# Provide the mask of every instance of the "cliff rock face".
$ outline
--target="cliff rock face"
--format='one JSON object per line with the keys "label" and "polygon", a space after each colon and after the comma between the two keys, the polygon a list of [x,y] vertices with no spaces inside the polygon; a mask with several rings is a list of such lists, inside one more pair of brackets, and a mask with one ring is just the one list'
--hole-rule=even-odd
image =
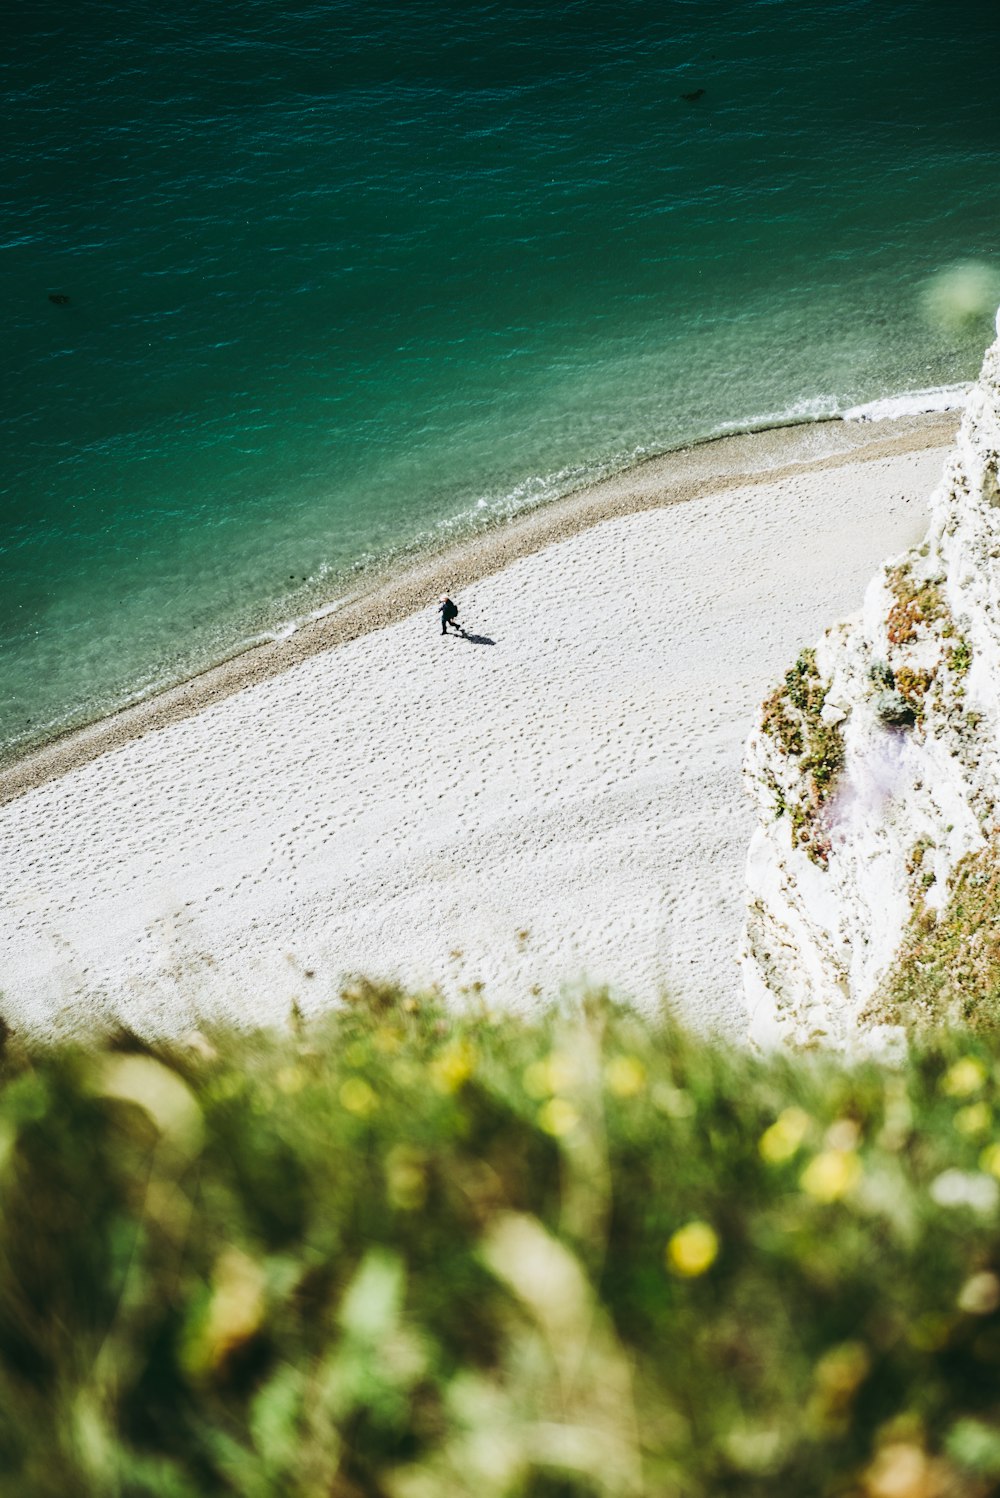
{"label": "cliff rock face", "polygon": [[748,911],[742,962],[753,1038],[764,1045],[780,1040],[845,1043],[885,1015],[878,1002],[886,976],[909,933],[932,924],[946,905],[959,863],[986,847],[1000,828],[1000,336],[988,353],[932,505],[930,530],[923,545],[888,563],[868,587],[861,614],[830,629],[814,650],[804,651],[766,704],[746,750],[745,775],[761,819],[748,855]]}

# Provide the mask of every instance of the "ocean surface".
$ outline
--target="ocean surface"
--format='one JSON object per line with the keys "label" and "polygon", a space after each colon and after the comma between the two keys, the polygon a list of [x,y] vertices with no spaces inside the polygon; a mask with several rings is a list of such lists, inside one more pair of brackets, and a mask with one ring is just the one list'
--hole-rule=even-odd
{"label": "ocean surface", "polygon": [[401,0],[55,1],[14,11],[0,70],[5,126],[0,249],[5,308],[0,415],[0,750],[10,754],[224,657],[357,588],[372,564],[472,531],[646,455],[724,432],[814,418],[975,377],[1000,295],[1000,112],[995,105],[1000,9],[995,0],[590,0],[408,5]]}

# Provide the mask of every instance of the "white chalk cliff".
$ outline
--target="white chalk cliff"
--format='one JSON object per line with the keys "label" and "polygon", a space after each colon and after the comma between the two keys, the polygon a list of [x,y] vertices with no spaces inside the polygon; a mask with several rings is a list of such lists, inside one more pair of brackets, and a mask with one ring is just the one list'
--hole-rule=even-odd
{"label": "white chalk cliff", "polygon": [[805,651],[765,706],[747,747],[744,773],[760,817],[748,856],[748,913],[741,961],[753,1039],[766,1046],[777,1041],[850,1043],[877,1013],[877,996],[915,918],[931,925],[949,899],[949,883],[962,860],[986,846],[1000,828],[1000,317],[997,342],[989,350],[931,507],[931,524],[924,544],[888,563],[870,585],[860,614],[830,629],[813,651]]}

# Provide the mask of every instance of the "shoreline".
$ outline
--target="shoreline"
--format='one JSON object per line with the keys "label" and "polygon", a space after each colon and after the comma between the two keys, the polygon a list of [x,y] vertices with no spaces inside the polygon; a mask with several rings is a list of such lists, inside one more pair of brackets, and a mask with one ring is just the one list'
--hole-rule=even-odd
{"label": "shoreline", "polygon": [[277,677],[304,660],[394,624],[430,606],[441,590],[456,593],[503,570],[513,562],[610,519],[680,504],[737,489],[775,482],[801,474],[950,446],[962,413],[948,410],[861,422],[832,418],[719,437],[652,457],[479,533],[374,573],[363,590],[323,617],[308,619],[287,636],[251,645],[194,676],[81,727],[70,728],[43,745],[0,764],[0,807],[140,736],[188,718],[246,688]]}
{"label": "shoreline", "polygon": [[[738,1038],[747,1028],[736,958],[745,900],[743,870],[754,814],[740,784],[744,742],[755,712],[800,649],[857,608],[874,570],[920,540],[947,453],[926,423],[919,432],[874,433],[809,432],[806,445],[780,438],[699,452],[644,469],[499,537],[488,555],[469,547],[463,563],[481,576],[456,593],[469,634],[443,639],[431,607],[406,610],[409,588],[427,605],[427,569],[398,582],[376,607],[401,606],[402,617],[363,635],[377,614],[368,600],[350,641],[315,651],[299,636],[300,660],[237,691],[230,673],[209,705],[160,724],[127,740],[82,764],[0,809],[0,857],[7,873],[0,921],[5,1019],[17,1029],[50,1032],[126,1027],[138,1035],[179,1034],[202,1022],[283,1024],[293,1003],[306,1015],[336,1004],[359,974],[438,994],[450,1005],[530,1009],[580,985],[605,988],[647,1010],[671,1001],[687,1024]],[[750,482],[718,473],[725,456],[757,465]],[[574,532],[539,548],[537,538],[559,526]],[[452,549],[444,582],[453,587],[460,559]]]}

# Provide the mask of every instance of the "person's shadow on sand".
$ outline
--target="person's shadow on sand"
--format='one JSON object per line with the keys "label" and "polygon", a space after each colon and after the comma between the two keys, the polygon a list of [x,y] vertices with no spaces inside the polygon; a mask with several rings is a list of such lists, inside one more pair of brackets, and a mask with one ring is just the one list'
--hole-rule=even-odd
{"label": "person's shadow on sand", "polygon": [[463,630],[461,636],[466,641],[478,645],[483,645],[492,646],[496,644],[495,640],[487,636],[483,635],[468,633]]}

